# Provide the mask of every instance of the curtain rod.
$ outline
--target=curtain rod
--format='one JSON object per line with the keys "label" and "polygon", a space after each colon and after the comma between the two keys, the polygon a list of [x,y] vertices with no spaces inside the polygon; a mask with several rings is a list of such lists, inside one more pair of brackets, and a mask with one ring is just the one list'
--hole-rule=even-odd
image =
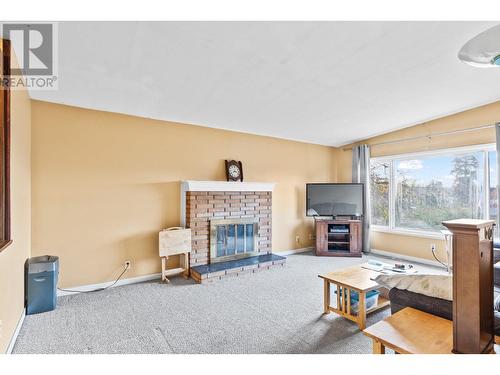
{"label": "curtain rod", "polygon": [[[404,138],[396,140],[388,141],[371,144],[369,146],[378,146],[383,145],[400,143],[419,139],[424,138],[430,139],[434,137],[444,136],[448,135],[468,132],[480,130],[490,128],[496,127],[496,124],[487,124],[489,125],[484,125],[472,128],[461,129],[457,130],[442,132],[436,133],[432,133],[428,135],[416,136],[414,137]],[[352,150],[353,147],[347,147],[342,149],[342,151],[347,151]]]}

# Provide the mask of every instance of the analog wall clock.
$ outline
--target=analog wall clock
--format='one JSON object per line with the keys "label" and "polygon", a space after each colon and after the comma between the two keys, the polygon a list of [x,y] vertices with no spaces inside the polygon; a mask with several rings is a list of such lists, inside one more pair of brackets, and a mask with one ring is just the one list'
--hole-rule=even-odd
{"label": "analog wall clock", "polygon": [[227,181],[243,181],[243,177],[242,162],[240,161],[231,160],[227,160],[225,161],[226,169],[226,175]]}

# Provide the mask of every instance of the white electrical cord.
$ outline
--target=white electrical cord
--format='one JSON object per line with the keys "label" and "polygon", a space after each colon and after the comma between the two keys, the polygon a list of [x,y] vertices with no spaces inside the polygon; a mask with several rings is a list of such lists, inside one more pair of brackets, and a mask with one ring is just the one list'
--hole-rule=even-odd
{"label": "white electrical cord", "polygon": [[433,247],[431,250],[433,256],[436,260],[437,261],[442,265],[448,270],[448,265],[443,262],[439,259],[438,258],[436,255],[435,250]]}

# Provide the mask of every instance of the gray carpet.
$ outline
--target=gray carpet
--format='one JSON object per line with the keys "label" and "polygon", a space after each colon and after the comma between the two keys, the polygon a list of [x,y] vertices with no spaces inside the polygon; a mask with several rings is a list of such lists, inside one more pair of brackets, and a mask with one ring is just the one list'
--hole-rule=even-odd
{"label": "gray carpet", "polygon": [[[334,314],[322,315],[322,280],[317,277],[318,273],[322,273],[362,262],[362,259],[315,257],[310,252],[289,256],[285,267],[276,267],[270,270],[231,278],[205,285],[199,285],[190,280],[174,277],[170,285],[150,282],[112,288],[107,291],[60,297],[56,311],[27,316],[15,346],[13,353],[371,353],[371,341],[362,334],[355,324]],[[390,310],[386,309],[368,316],[367,325],[372,324],[388,315]]]}

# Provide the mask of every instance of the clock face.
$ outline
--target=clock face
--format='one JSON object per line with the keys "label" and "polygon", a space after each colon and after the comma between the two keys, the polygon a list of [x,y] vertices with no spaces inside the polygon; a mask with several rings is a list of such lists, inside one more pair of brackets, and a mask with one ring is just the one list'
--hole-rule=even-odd
{"label": "clock face", "polygon": [[243,172],[242,165],[241,161],[231,160],[227,160],[225,161],[226,165],[226,175],[227,181],[243,181]]}
{"label": "clock face", "polygon": [[239,167],[233,164],[234,165],[230,165],[228,171],[229,171],[229,175],[234,178],[238,178],[240,175],[240,171]]}

